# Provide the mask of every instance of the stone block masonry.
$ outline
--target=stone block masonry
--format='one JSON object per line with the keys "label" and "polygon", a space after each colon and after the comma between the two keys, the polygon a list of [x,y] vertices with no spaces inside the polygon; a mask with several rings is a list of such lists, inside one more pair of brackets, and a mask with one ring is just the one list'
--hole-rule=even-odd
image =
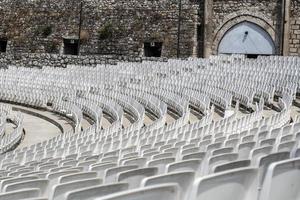
{"label": "stone block masonry", "polygon": [[[160,1],[154,0],[141,0],[119,1],[110,0],[96,1],[84,0],[82,11],[82,31],[81,36],[82,40],[81,51],[82,55],[98,54],[103,55],[109,54],[131,56],[142,56],[144,42],[163,42],[162,57],[176,57],[178,14],[178,1],[174,1],[164,0]],[[80,4],[79,1],[69,0],[41,0],[37,1],[27,0],[22,1],[16,0],[0,1],[0,17],[1,21],[0,32],[0,38],[5,38],[9,41],[8,46],[9,50],[13,52],[30,53],[63,53],[63,38],[69,38],[74,39],[78,38]],[[198,19],[198,3],[187,0],[182,0],[183,4],[182,8],[181,46],[182,46],[181,53],[183,57],[187,57],[192,56],[195,43],[194,38],[196,31],[194,27]]]}
{"label": "stone block masonry", "polygon": [[64,68],[70,65],[77,65],[94,67],[98,64],[117,64],[117,62],[140,62],[148,60],[153,61],[159,61],[163,62],[167,60],[166,58],[151,58],[130,56],[110,55],[86,55],[76,56],[59,54],[37,53],[17,53],[13,54],[5,53],[0,53],[0,68],[6,68],[10,65],[19,67],[40,68],[47,66],[48,67],[55,67]]}
{"label": "stone block masonry", "polygon": [[[102,57],[106,55],[118,57],[143,57],[145,53],[144,43],[161,43],[161,57],[177,57],[177,48],[179,13],[179,0],[117,0],[83,0],[82,14],[81,41],[80,53],[82,56],[91,55],[90,57]],[[182,13],[180,35],[180,57],[198,57],[207,56],[218,53],[218,45],[225,34],[234,26],[244,21],[248,21],[261,27],[270,35],[274,43],[277,55],[285,55],[300,56],[300,0],[182,0]],[[78,40],[80,1],[68,0],[2,0],[0,4],[0,51],[4,50],[3,46],[7,40],[6,48],[8,63],[12,63],[11,58],[18,57],[11,55],[40,54],[49,55],[56,54],[65,61],[70,61],[63,56],[65,50],[64,39]],[[283,10],[287,10],[288,14],[284,15]],[[37,62],[28,64],[34,66]],[[283,9],[284,4],[289,5]]]}
{"label": "stone block masonry", "polygon": [[289,43],[289,47],[290,55],[295,56],[300,56],[300,0],[293,0],[291,3],[291,13],[290,28],[290,32],[289,39],[290,37]]}

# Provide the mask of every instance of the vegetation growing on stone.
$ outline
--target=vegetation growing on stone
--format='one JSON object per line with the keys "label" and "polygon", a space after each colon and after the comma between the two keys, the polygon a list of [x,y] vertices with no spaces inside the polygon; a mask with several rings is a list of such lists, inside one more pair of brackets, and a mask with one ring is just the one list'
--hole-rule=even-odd
{"label": "vegetation growing on stone", "polygon": [[99,40],[104,40],[111,39],[113,37],[114,29],[113,25],[110,23],[105,24],[103,27],[102,26],[99,30]]}
{"label": "vegetation growing on stone", "polygon": [[43,26],[39,26],[37,30],[36,31],[36,35],[39,35],[43,37],[44,38],[46,38],[51,35],[53,31],[52,29],[53,29],[51,25],[47,25]]}

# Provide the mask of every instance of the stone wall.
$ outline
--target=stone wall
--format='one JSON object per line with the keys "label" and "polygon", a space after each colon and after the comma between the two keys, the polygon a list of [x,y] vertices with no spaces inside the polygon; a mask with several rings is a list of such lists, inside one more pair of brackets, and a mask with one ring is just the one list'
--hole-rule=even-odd
{"label": "stone wall", "polygon": [[[163,42],[162,56],[172,57],[176,56],[178,13],[178,1],[174,1],[164,0],[160,1],[154,0],[134,0],[126,1],[104,0],[100,1],[96,0],[84,0],[82,11],[82,30],[81,34],[82,38],[81,52],[83,55],[90,54],[108,54],[138,56],[143,56],[143,46],[144,42]],[[0,2],[0,17],[1,21],[0,30],[0,38],[7,38],[9,42],[9,51],[14,52],[45,53],[62,53],[63,49],[63,37],[78,39],[79,19],[79,14],[80,6],[79,1],[69,0],[4,0]],[[199,17],[197,1],[182,0],[183,4],[182,9],[181,46],[181,54],[185,57],[192,56],[197,46],[197,29],[196,25]]]}
{"label": "stone wall", "polygon": [[[178,15],[178,0],[132,0],[128,1],[110,0],[83,0],[81,42],[81,55],[96,55],[109,55],[129,57],[142,57],[144,53],[144,42],[162,42],[162,57],[176,57],[177,51]],[[217,54],[219,42],[227,31],[235,25],[244,21],[249,21],[258,25],[268,32],[274,42],[277,54],[282,54],[282,44],[287,51],[286,55],[300,55],[300,0],[285,0],[290,2],[290,17],[287,21],[288,26],[285,38],[290,40],[282,42],[282,10],[282,0],[182,0],[182,13],[180,37],[180,57],[199,56]],[[15,54],[26,53],[34,54],[41,53],[46,55],[57,54],[62,57],[64,47],[63,38],[78,39],[80,1],[68,0],[1,0],[0,5],[0,39],[8,39],[8,58]]]}
{"label": "stone wall", "polygon": [[117,64],[117,62],[132,62],[153,61],[160,61],[162,62],[167,61],[167,58],[162,57],[160,58],[155,58],[139,57],[131,56],[109,55],[86,55],[76,56],[60,54],[36,53],[17,53],[13,54],[5,53],[0,53],[0,68],[6,68],[10,65],[19,67],[40,68],[47,66],[48,67],[57,67],[64,68],[68,65],[74,65],[89,66],[94,67],[98,64]]}
{"label": "stone wall", "polygon": [[289,49],[290,55],[296,55],[300,56],[300,0],[292,0],[291,4],[290,21],[290,32]]}

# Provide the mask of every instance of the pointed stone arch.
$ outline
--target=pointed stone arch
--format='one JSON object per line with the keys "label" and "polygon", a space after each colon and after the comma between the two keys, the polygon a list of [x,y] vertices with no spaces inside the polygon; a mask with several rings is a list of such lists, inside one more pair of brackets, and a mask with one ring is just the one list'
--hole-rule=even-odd
{"label": "pointed stone arch", "polygon": [[218,54],[218,49],[220,42],[226,33],[236,25],[241,23],[243,22],[247,22],[255,24],[263,29],[271,38],[274,42],[275,48],[275,54],[278,54],[279,50],[279,46],[277,44],[277,40],[275,30],[271,23],[263,18],[258,17],[256,16],[245,14],[246,15],[241,15],[233,17],[229,19],[220,26],[218,28],[215,32],[212,42],[211,51],[214,55]]}
{"label": "pointed stone arch", "polygon": [[264,30],[263,28],[256,24],[247,21],[243,21],[235,25],[228,30],[223,36],[218,45],[218,54],[236,54],[259,55],[273,55],[276,51],[275,44],[269,33]]}

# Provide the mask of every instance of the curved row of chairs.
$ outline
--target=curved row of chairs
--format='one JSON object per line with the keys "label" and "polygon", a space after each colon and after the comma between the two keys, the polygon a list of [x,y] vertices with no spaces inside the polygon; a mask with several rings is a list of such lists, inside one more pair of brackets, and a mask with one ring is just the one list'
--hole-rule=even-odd
{"label": "curved row of chairs", "polygon": [[[11,131],[13,132],[6,132],[6,127],[7,123],[4,123],[3,125],[3,129],[1,126],[1,128],[3,132],[0,138],[0,150],[1,154],[2,154],[16,147],[16,146],[21,140],[23,136],[23,120],[24,116],[19,112],[9,118],[10,119],[12,124],[14,124],[15,128]],[[7,119],[8,118],[3,119],[6,121]]]}
{"label": "curved row of chairs", "polygon": [[0,138],[4,136],[5,132],[6,125],[8,117],[11,113],[12,108],[11,107],[11,106],[4,104],[0,104]]}
{"label": "curved row of chairs", "polygon": [[[11,146],[10,151],[0,155],[0,199],[33,199],[73,200],[78,199],[125,200],[142,199],[149,200],[154,198],[168,200],[283,200],[300,199],[298,189],[300,185],[300,117],[293,114],[297,108],[293,105],[300,87],[300,59],[287,57],[260,57],[255,61],[239,56],[221,56],[207,59],[169,60],[165,62],[146,61],[141,63],[119,63],[115,65],[99,65],[94,68],[83,66],[70,66],[66,69],[45,67],[41,69],[18,68],[13,66],[0,70],[0,99],[14,103],[42,108],[51,106],[52,110],[68,117],[73,121],[74,128],[49,140],[26,147],[13,150]],[[94,122],[89,128],[82,130],[81,125],[86,115]],[[198,111],[200,119],[193,123],[190,119],[192,110]],[[278,109],[265,116],[266,106],[271,104]],[[104,116],[112,123],[109,128],[103,129],[102,124]],[[144,122],[145,115],[151,115],[153,122],[147,125]],[[4,140],[0,144],[11,145],[14,140]],[[130,124],[124,127],[125,118],[129,118]],[[241,106],[250,111],[242,114]],[[169,114],[173,116],[174,121],[168,122]],[[220,108],[222,113],[215,113]]]}

